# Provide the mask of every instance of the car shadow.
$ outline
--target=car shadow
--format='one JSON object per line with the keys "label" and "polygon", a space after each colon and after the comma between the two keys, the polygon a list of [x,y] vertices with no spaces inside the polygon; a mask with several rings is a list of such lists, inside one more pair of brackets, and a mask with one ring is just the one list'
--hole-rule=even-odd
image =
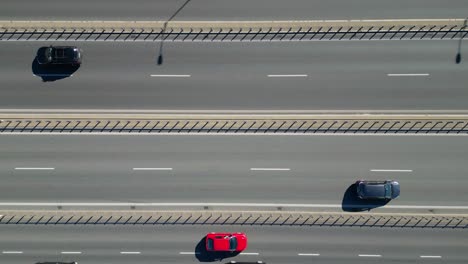
{"label": "car shadow", "polygon": [[37,55],[32,62],[31,66],[33,74],[41,78],[43,82],[47,82],[54,81],[62,79],[67,78],[73,75],[73,73],[77,71],[80,67],[79,65],[51,65],[39,64],[37,61]]}
{"label": "car shadow", "polygon": [[363,200],[358,197],[356,187],[357,187],[355,183],[349,186],[346,190],[343,196],[342,203],[342,211],[353,212],[369,211],[376,208],[384,206],[390,201],[388,200]]}
{"label": "car shadow", "polygon": [[197,259],[201,262],[208,262],[221,261],[227,258],[229,258],[237,256],[240,252],[211,252],[206,250],[206,236],[205,236],[198,242],[195,248],[195,255]]}

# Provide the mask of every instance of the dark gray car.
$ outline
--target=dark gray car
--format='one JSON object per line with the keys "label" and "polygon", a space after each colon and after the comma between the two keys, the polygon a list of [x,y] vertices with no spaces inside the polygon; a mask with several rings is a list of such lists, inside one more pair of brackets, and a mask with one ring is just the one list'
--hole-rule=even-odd
{"label": "dark gray car", "polygon": [[40,64],[58,64],[77,65],[81,65],[81,51],[77,47],[71,46],[51,46],[47,47],[42,47],[38,50],[37,55],[37,62]]}
{"label": "dark gray car", "polygon": [[360,180],[356,182],[357,194],[360,199],[376,199],[389,200],[397,198],[400,194],[400,186],[398,182],[392,180],[376,181],[372,181]]}

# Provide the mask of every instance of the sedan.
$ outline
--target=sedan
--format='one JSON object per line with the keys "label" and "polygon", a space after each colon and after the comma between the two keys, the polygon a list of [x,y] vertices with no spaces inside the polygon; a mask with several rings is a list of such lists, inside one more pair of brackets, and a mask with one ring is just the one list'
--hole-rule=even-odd
{"label": "sedan", "polygon": [[360,180],[356,182],[357,194],[360,199],[372,199],[389,200],[397,198],[400,194],[400,186],[398,182],[392,180],[374,181]]}
{"label": "sedan", "polygon": [[213,232],[206,235],[206,247],[207,251],[220,251],[239,252],[245,250],[247,246],[247,236],[243,233],[215,233]]}
{"label": "sedan", "polygon": [[37,55],[37,62],[40,64],[47,64],[52,65],[61,64],[72,65],[72,66],[81,64],[81,51],[77,47],[71,46],[50,46],[48,47],[42,47],[38,50]]}

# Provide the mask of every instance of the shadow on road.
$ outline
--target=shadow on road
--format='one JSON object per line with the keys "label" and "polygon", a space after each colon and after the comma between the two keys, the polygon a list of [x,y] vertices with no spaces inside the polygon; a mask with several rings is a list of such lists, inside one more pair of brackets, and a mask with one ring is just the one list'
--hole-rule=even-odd
{"label": "shadow on road", "polygon": [[195,255],[197,259],[201,262],[208,262],[221,261],[227,258],[229,258],[237,256],[240,252],[210,252],[206,250],[206,246],[205,242],[207,237],[203,237],[197,244],[195,248],[196,255]]}
{"label": "shadow on road", "polygon": [[358,197],[356,189],[356,184],[354,183],[347,188],[343,196],[342,203],[342,209],[343,211],[352,212],[369,211],[375,208],[381,207],[385,205],[390,201],[386,200],[363,200]]}

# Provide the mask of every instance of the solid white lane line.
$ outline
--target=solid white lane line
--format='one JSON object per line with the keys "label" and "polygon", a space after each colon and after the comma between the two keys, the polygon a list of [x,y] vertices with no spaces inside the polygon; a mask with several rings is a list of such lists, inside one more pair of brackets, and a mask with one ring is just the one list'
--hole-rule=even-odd
{"label": "solid white lane line", "polygon": [[259,255],[259,253],[253,253],[244,252],[240,253],[240,255]]}
{"label": "solid white lane line", "polygon": [[149,76],[154,77],[172,77],[187,78],[192,76],[190,75],[185,74],[177,75],[161,74],[152,74]]}
{"label": "solid white lane line", "polygon": [[3,251],[2,254],[23,254],[23,251]]}
{"label": "solid white lane line", "polygon": [[442,256],[434,255],[421,255],[420,258],[442,258]]}
{"label": "solid white lane line", "polygon": [[133,168],[134,171],[171,171],[174,169],[172,168],[154,168],[146,167],[148,168],[141,167],[143,168]]}
{"label": "solid white lane line", "polygon": [[17,167],[13,169],[17,170],[55,170],[55,168],[51,167]]}
{"label": "solid white lane line", "polygon": [[179,254],[184,255],[196,255],[201,253],[199,252],[179,252]]}
{"label": "solid white lane line", "polygon": [[270,74],[266,76],[270,77],[306,77],[309,75],[305,74]]}
{"label": "solid white lane line", "polygon": [[[0,202],[0,206],[28,206],[32,207],[53,206],[53,207],[60,206],[78,206],[101,207],[125,207],[134,206],[165,207],[180,207],[191,206],[198,207],[202,206],[237,207],[287,207],[310,208],[342,208],[342,204],[299,204],[277,203],[214,203],[210,202],[176,203],[157,203],[153,202],[143,203],[128,203],[124,202],[120,203],[92,202],[86,202],[80,203],[66,202],[62,203],[54,202],[37,203],[33,202]],[[436,205],[432,206],[428,205],[386,205],[384,209],[450,209],[455,210],[457,209],[464,210],[468,209],[468,206],[442,206]]]}
{"label": "solid white lane line", "polygon": [[386,75],[392,77],[403,76],[428,76],[431,74],[427,73],[410,73],[406,74],[388,74]]}
{"label": "solid white lane line", "polygon": [[71,77],[74,75],[72,74],[33,74],[33,76],[42,77]]}
{"label": "solid white lane line", "polygon": [[251,171],[290,171],[290,168],[250,168]]}
{"label": "solid white lane line", "polygon": [[362,257],[382,257],[382,255],[367,254],[360,254],[357,256]]}
{"label": "solid white lane line", "polygon": [[369,171],[374,172],[413,172],[413,170],[403,169],[372,169]]}
{"label": "solid white lane line", "polygon": [[61,254],[82,254],[82,252],[78,251],[62,251]]}
{"label": "solid white lane line", "polygon": [[141,254],[141,252],[131,251],[123,251],[119,253],[121,254],[128,255],[132,255]]}
{"label": "solid white lane line", "polygon": [[320,256],[320,254],[318,253],[298,253],[299,256]]}

